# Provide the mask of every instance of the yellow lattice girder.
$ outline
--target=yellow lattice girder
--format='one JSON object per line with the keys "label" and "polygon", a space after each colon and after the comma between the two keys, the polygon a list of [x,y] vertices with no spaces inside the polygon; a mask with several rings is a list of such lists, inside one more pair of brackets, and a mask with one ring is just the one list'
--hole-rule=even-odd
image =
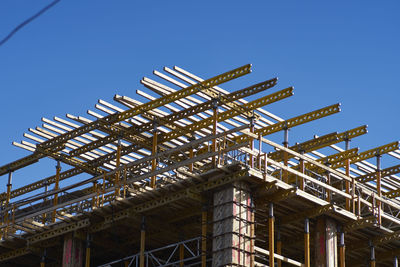
{"label": "yellow lattice girder", "polygon": [[[41,158],[46,156],[38,151],[37,151],[32,154],[23,158],[8,164],[1,167],[0,168],[0,176],[5,174],[9,172],[11,172],[23,167],[27,166],[36,162]],[[64,144],[60,144],[49,150],[52,151],[56,151],[60,150],[64,148]]]}
{"label": "yellow lattice girder", "polygon": [[[336,113],[340,111],[340,104],[336,104],[314,111],[292,118],[275,124],[258,129],[254,133],[258,135],[264,136],[280,131],[286,128],[291,128],[311,121],[331,115]],[[250,138],[246,135],[242,135],[235,138],[235,140],[237,143]]]}
{"label": "yellow lattice girder", "polygon": [[394,189],[396,190],[387,191],[389,192],[384,192],[383,195],[389,198],[393,198],[400,197],[400,189]]}
{"label": "yellow lattice girder", "polygon": [[[335,132],[326,135],[315,138],[299,144],[294,145],[288,148],[297,152],[302,152],[306,153],[312,151],[334,144],[344,141],[347,139],[349,140],[359,136],[367,133],[367,126],[365,125],[340,133]],[[276,151],[268,154],[268,157],[276,161],[280,161],[283,160],[283,155],[282,151]],[[289,155],[287,156],[290,158],[293,156]]]}
{"label": "yellow lattice girder", "polygon": [[[297,152],[304,152],[304,153],[318,149],[329,145],[337,141],[338,140],[337,136],[338,132],[334,132],[317,138],[314,138],[305,142],[291,146],[291,147],[288,148],[290,149]],[[276,161],[280,161],[283,160],[284,154],[282,151],[276,151],[268,153],[268,158],[270,158]],[[291,155],[289,155],[289,158],[291,158]]]}
{"label": "yellow lattice girder", "polygon": [[[400,173],[400,165],[395,165],[397,166],[394,166],[387,168],[381,170],[381,176],[382,178],[387,176],[392,175],[399,173]],[[377,176],[376,177],[377,173],[375,172],[371,172],[373,173],[369,173],[355,178],[358,180],[358,181],[364,183],[375,180]],[[383,193],[383,195],[389,194],[389,192],[385,192],[387,193]]]}
{"label": "yellow lattice girder", "polygon": [[[397,141],[382,146],[365,151],[360,153],[356,156],[350,158],[351,163],[354,163],[362,161],[371,158],[375,156],[386,154],[386,153],[391,152],[399,148],[399,142]],[[331,164],[331,168],[335,169],[343,167],[346,165],[346,162],[339,162]]]}

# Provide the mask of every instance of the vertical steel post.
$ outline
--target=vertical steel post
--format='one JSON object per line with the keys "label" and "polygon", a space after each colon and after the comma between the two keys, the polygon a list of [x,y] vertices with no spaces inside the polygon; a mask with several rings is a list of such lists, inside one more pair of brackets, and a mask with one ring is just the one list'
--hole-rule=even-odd
{"label": "vertical steel post", "polygon": [[126,189],[127,186],[126,184],[127,178],[127,168],[125,164],[124,171],[123,186],[123,198],[127,197],[126,196],[127,187]]}
{"label": "vertical steel post", "polygon": [[[277,254],[282,255],[281,252],[282,254],[282,246],[281,235],[279,223],[278,222],[277,233]],[[280,267],[281,267],[282,263],[280,259],[277,259],[277,266]]]}
{"label": "vertical steel post", "polygon": [[[194,150],[193,146],[191,146],[189,152],[189,157],[191,160],[194,156]],[[190,136],[189,141],[190,142],[191,142],[195,140],[195,138],[194,133]],[[189,165],[189,169],[192,173],[193,169],[194,163],[190,163]]]}
{"label": "vertical steel post", "polygon": [[184,246],[185,245],[181,244],[179,246],[179,259],[180,261],[179,266],[182,267],[184,266]]}
{"label": "vertical steel post", "polygon": [[[377,169],[376,173],[377,183],[376,181],[378,197],[381,197],[381,155],[379,154],[376,155],[377,165],[376,163]],[[381,201],[377,199],[378,218],[378,224],[381,225]]]}
{"label": "vertical steel post", "polygon": [[[45,207],[47,203],[48,198],[47,200],[48,184],[49,186],[47,179],[45,181],[45,189],[44,187],[45,191],[45,197],[43,199],[43,203]],[[45,226],[47,219],[47,213],[44,213],[42,216],[42,224],[44,224]]]}
{"label": "vertical steel post", "polygon": [[[331,197],[332,195],[330,190],[328,189],[325,191],[327,192],[326,201],[330,203],[331,201]],[[331,176],[329,171],[326,171],[326,175],[327,183],[329,186],[331,181]],[[328,167],[330,167],[330,163],[327,162],[325,165]]]}
{"label": "vertical steel post", "polygon": [[261,156],[262,150],[262,136],[260,132],[258,137],[259,141],[259,147],[258,162],[258,167],[261,172],[262,170]]}
{"label": "vertical steel post", "polygon": [[376,263],[375,254],[375,248],[372,242],[371,241],[369,242],[370,248],[370,265],[371,267],[375,267]]}
{"label": "vertical steel post", "polygon": [[268,160],[267,153],[264,153],[264,174],[263,172],[264,176],[263,174],[264,181],[266,181],[266,177],[268,173]]}
{"label": "vertical steel post", "polygon": [[307,218],[305,219],[304,234],[304,242],[305,247],[304,251],[305,267],[310,267],[310,242],[309,219]]}
{"label": "vertical steel post", "polygon": [[[152,156],[154,156],[154,158],[152,160],[152,171],[153,173],[156,169],[157,165],[157,158],[155,157],[157,153],[157,145],[158,139],[157,141],[158,135],[158,127],[157,122],[154,122],[153,136],[152,151]],[[149,185],[153,188],[155,188],[156,184],[156,176],[152,176],[151,179],[151,185]]]}
{"label": "vertical steel post", "polygon": [[250,239],[250,267],[254,267],[255,265],[255,210],[254,201],[253,197],[251,197],[250,202]]}
{"label": "vertical steel post", "polygon": [[[97,195],[93,196],[92,201],[92,211],[97,205],[96,206],[97,202],[97,196],[95,196]],[[93,184],[93,188],[92,186],[93,193],[97,193],[97,181],[94,181]]]}
{"label": "vertical steel post", "polygon": [[201,249],[201,267],[206,267],[206,263],[207,239],[207,209],[206,205],[203,205],[202,212],[202,230]]}
{"label": "vertical steel post", "polygon": [[105,192],[106,176],[106,171],[104,171],[103,176],[102,191],[102,199],[101,203],[102,202],[101,206],[103,207],[104,206],[105,198],[105,194],[104,196]]}
{"label": "vertical steel post", "polygon": [[[115,187],[115,198],[120,196],[120,171],[118,170],[115,174],[115,179],[114,183]],[[116,157],[116,168],[118,168],[120,167],[121,149],[121,141],[119,137],[118,142]]]}
{"label": "vertical steel post", "polygon": [[[305,172],[305,167],[304,160],[301,158],[299,161],[300,168],[300,172],[304,174]],[[303,190],[304,190],[304,188],[305,182],[303,177],[300,177],[299,182],[300,180],[300,189]],[[302,148],[300,151],[301,156],[302,154],[303,156],[305,152]]]}
{"label": "vertical steel post", "polygon": [[398,267],[398,257],[396,256],[394,256],[393,261],[393,265],[394,267]]}
{"label": "vertical steel post", "polygon": [[269,230],[269,266],[274,266],[274,213],[273,208],[274,206],[272,202],[270,202],[269,205],[269,214],[268,218]]}
{"label": "vertical steel post", "polygon": [[12,173],[14,172],[9,171],[7,187],[7,193],[6,198],[5,207],[7,211],[5,214],[4,222],[8,225],[7,226],[4,231],[5,235],[7,235],[9,222],[8,222],[9,220],[8,209],[11,197],[12,179]]}
{"label": "vertical steel post", "polygon": [[[346,162],[345,173],[348,178],[350,178],[350,159],[347,159]],[[350,194],[350,182],[346,180],[345,183],[345,192],[348,194]],[[346,210],[350,211],[351,209],[351,204],[350,199],[346,198],[346,201],[345,206]],[[345,150],[349,150],[350,148],[350,139],[346,138],[345,139]]]}
{"label": "vertical steel post", "polygon": [[44,249],[43,252],[40,263],[40,267],[45,267],[46,257],[46,253],[47,255],[46,249]]}
{"label": "vertical steel post", "polygon": [[[254,116],[250,118],[250,132],[253,133],[254,133]],[[254,166],[254,162],[255,162],[254,158],[252,154],[250,154],[249,157],[249,163],[251,164],[249,164],[252,169]],[[254,140],[251,136],[250,138],[250,150],[253,151],[254,147]]]}
{"label": "vertical steel post", "polygon": [[[288,148],[289,143],[288,140],[289,130],[287,126],[287,124],[284,129],[284,140],[283,144],[285,148]],[[283,172],[283,181],[286,183],[288,183],[288,172],[289,171],[285,170]],[[284,165],[287,166],[288,166],[288,154],[285,150],[283,153],[284,157]]]}
{"label": "vertical steel post", "polygon": [[86,242],[86,254],[85,267],[90,267],[90,259],[91,251],[90,244],[91,246],[90,241],[90,236],[88,232]]}
{"label": "vertical steel post", "polygon": [[341,228],[339,232],[340,232],[339,252],[339,261],[340,267],[345,267],[345,250],[344,231],[342,227]]}
{"label": "vertical steel post", "polygon": [[10,171],[8,176],[7,191],[6,201],[6,205],[7,207],[10,201],[11,196],[12,180],[12,176],[13,172]]}
{"label": "vertical steel post", "polygon": [[[54,189],[56,192],[59,188],[60,170],[61,171],[60,161],[58,160],[57,159],[56,172],[56,177],[54,188]],[[58,204],[58,193],[55,193],[53,202],[53,206],[57,206]],[[56,209],[54,209],[52,213],[52,222],[54,223],[56,220]]]}
{"label": "vertical steel post", "polygon": [[145,265],[145,259],[144,255],[145,247],[145,216],[143,216],[142,219],[141,228],[140,245],[140,267],[144,267]]}
{"label": "vertical steel post", "polygon": [[[213,134],[214,136],[217,134],[218,118],[218,101],[217,99],[213,99]],[[217,142],[216,138],[213,138],[212,143],[212,152],[216,152],[217,150]],[[216,166],[216,156],[213,156],[213,165]]]}

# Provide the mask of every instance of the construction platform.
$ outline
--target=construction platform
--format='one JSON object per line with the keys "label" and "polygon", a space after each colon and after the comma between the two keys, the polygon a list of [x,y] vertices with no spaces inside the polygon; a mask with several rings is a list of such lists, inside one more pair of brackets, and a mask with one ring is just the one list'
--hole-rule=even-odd
{"label": "construction platform", "polygon": [[[219,85],[250,73],[252,65],[246,65],[206,80],[178,67],[164,68],[164,72],[153,71],[157,80],[146,78],[140,80],[148,92],[137,90],[137,97],[114,95],[115,104],[99,100],[95,111],[88,110],[89,118],[67,114],[66,118],[42,119],[43,126],[29,129],[24,141],[12,143],[31,152],[28,156],[0,167],[6,190],[1,196],[1,219],[0,266],[11,266],[252,266],[397,266],[397,257],[400,253],[400,179],[396,174],[400,172],[400,165],[382,169],[381,161],[389,157],[391,161],[400,159],[399,141],[360,151],[357,147],[350,148],[350,141],[368,132],[366,126],[340,130],[299,143],[289,139],[289,129],[340,112],[340,105],[336,104],[285,120],[267,111],[265,106],[294,95],[292,87],[269,93],[278,82],[275,78],[235,91],[225,91]],[[46,157],[53,159],[56,164],[54,175],[37,180],[20,188],[12,188],[12,178],[18,177],[18,171]],[[283,135],[283,146],[271,141],[267,136],[279,132]]]}

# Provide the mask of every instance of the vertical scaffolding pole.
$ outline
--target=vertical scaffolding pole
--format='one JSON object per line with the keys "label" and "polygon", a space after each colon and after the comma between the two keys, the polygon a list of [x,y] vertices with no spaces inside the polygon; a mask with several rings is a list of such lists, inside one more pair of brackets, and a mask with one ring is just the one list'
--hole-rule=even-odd
{"label": "vertical scaffolding pole", "polygon": [[[278,222],[277,229],[277,254],[282,255],[282,245],[280,229],[279,223]],[[280,259],[277,259],[277,266],[280,267],[281,267],[282,263]]]}
{"label": "vertical scaffolding pole", "polygon": [[46,257],[46,249],[44,249],[43,252],[40,263],[40,267],[45,267]]}
{"label": "vertical scaffolding pole", "polygon": [[105,198],[105,191],[106,175],[106,171],[104,171],[103,176],[102,191],[102,199],[101,204],[102,208],[104,206]]}
{"label": "vertical scaffolding pole", "polygon": [[371,267],[375,267],[376,265],[375,252],[375,248],[372,242],[372,241],[369,242],[370,248],[370,265]]}
{"label": "vertical scaffolding pole", "polygon": [[6,204],[6,208],[9,204],[11,196],[12,180],[12,176],[13,172],[10,171],[8,176],[7,191]]}
{"label": "vertical scaffolding pole", "polygon": [[[189,157],[191,160],[194,156],[194,150],[193,146],[191,146],[189,152]],[[190,136],[189,141],[190,142],[191,142],[195,140],[195,138],[194,133]],[[194,163],[190,163],[189,165],[189,169],[192,173],[193,169]]]}
{"label": "vertical scaffolding pole", "polygon": [[345,249],[344,232],[342,227],[341,227],[340,231],[340,235],[339,252],[339,261],[340,267],[345,267]]}
{"label": "vertical scaffolding pole", "polygon": [[[346,176],[350,178],[350,159],[347,159],[346,162],[346,169],[345,167]],[[346,180],[345,183],[345,192],[348,194],[350,194],[350,182]],[[351,204],[350,199],[346,198],[346,201],[345,206],[346,210],[350,211],[351,209]],[[348,150],[350,149],[350,139],[346,138],[345,139],[345,149]]]}
{"label": "vertical scaffolding pole", "polygon": [[[304,174],[305,173],[305,169],[304,160],[302,159],[301,158],[299,162],[300,168],[300,172]],[[303,177],[299,177],[300,187],[301,190],[304,190],[304,179]],[[301,156],[302,154],[303,156],[305,152],[302,148],[300,151]]]}
{"label": "vertical scaffolding pole", "polygon": [[[56,192],[59,188],[60,170],[61,171],[60,161],[58,160],[57,159],[56,172],[56,177],[54,188],[54,189]],[[58,203],[58,193],[55,193],[53,202],[53,206],[56,206]],[[54,209],[52,213],[52,222],[54,223],[56,220],[56,209]]]}
{"label": "vertical scaffolding pole", "polygon": [[[213,99],[213,135],[215,135],[217,134],[218,116],[218,101],[217,99]],[[216,152],[217,150],[217,141],[215,137],[212,141],[212,152]],[[213,156],[213,165],[216,166],[216,156]]]}
{"label": "vertical scaffolding pole", "polygon": [[[377,189],[377,193],[380,198],[381,196],[381,155],[377,154],[376,157],[377,162],[376,166],[377,166],[376,176],[377,183],[376,181]],[[378,224],[381,225],[381,201],[377,199],[378,218]]]}
{"label": "vertical scaffolding pole", "polygon": [[250,202],[251,209],[250,214],[250,224],[251,222],[250,229],[250,267],[254,267],[255,265],[255,210],[254,201],[253,197],[251,197]]}
{"label": "vertical scaffolding pole", "polygon": [[[43,199],[43,203],[45,207],[47,203],[47,199],[48,201],[46,194],[47,196],[48,188],[48,184],[49,186],[47,179],[45,181],[45,189],[44,187],[45,192],[43,193],[45,193],[45,197]],[[47,213],[44,213],[42,216],[42,224],[44,224],[45,226],[47,218]]]}
{"label": "vertical scaffolding pole", "polygon": [[[154,156],[157,154],[157,145],[158,139],[157,141],[158,135],[158,127],[157,122],[154,122],[153,136],[152,151],[152,156]],[[157,164],[157,158],[155,157],[152,160],[152,172],[156,170]],[[151,185],[149,185],[153,188],[155,188],[156,182],[156,176],[152,176],[151,181]]]}
{"label": "vertical scaffolding pole", "polygon": [[206,267],[206,256],[207,246],[206,248],[207,240],[207,206],[205,205],[203,205],[202,212],[202,230],[201,249],[201,267]]}
{"label": "vertical scaffolding pole", "polygon": [[184,246],[185,245],[181,244],[179,246],[179,257],[180,261],[179,266],[182,267],[184,266]]}
{"label": "vertical scaffolding pole", "polygon": [[[115,179],[114,183],[115,187],[115,198],[120,196],[120,171],[118,170],[115,174]],[[116,157],[116,168],[118,168],[120,167],[121,149],[121,141],[119,137],[118,142]]]}
{"label": "vertical scaffolding pole", "polygon": [[127,168],[125,164],[124,171],[123,186],[123,198],[127,197],[126,196],[127,187],[126,189],[127,186],[126,184],[127,178]]}
{"label": "vertical scaffolding pole", "polygon": [[[288,148],[288,143],[289,145],[288,138],[289,130],[287,126],[287,124],[284,129],[284,140],[283,144],[285,148]],[[283,172],[283,181],[286,183],[288,183],[288,172],[289,171],[285,170]],[[283,153],[284,157],[284,165],[287,166],[288,166],[288,154],[285,150]]]}
{"label": "vertical scaffolding pole", "polygon": [[263,142],[262,141],[262,136],[260,132],[258,136],[259,142],[259,147],[258,162],[258,167],[261,172],[262,170],[262,162],[261,164],[262,160],[261,161],[262,146]]}
{"label": "vertical scaffolding pole", "polygon": [[270,202],[269,205],[269,214],[268,218],[269,230],[269,266],[274,266],[274,215],[273,208],[274,206],[272,202]]}
{"label": "vertical scaffolding pole", "polygon": [[85,267],[90,267],[90,257],[91,253],[90,242],[90,237],[89,233],[87,233],[86,246],[86,254]]}
{"label": "vertical scaffolding pole", "polygon": [[[330,203],[331,201],[331,192],[328,188],[326,191],[327,193],[326,197],[326,201]],[[326,177],[328,186],[329,185],[332,185],[330,184],[331,180],[331,176],[329,171],[326,171]],[[328,167],[330,167],[330,164],[328,163],[324,164]]]}
{"label": "vertical scaffolding pole", "polygon": [[5,207],[7,211],[5,214],[4,223],[8,224],[7,225],[4,232],[5,232],[5,235],[7,235],[9,228],[8,230],[9,220],[8,209],[11,197],[12,179],[12,172],[10,171],[8,176],[7,191]]}
{"label": "vertical scaffolding pole", "polygon": [[[92,211],[96,206],[97,208],[97,194],[94,197],[93,195],[92,202]],[[94,181],[93,184],[93,188],[92,186],[93,193],[97,193],[97,185],[97,181]]]}
{"label": "vertical scaffolding pole", "polygon": [[304,234],[304,244],[305,246],[304,251],[305,267],[310,267],[310,242],[309,219],[307,218],[305,219]]}
{"label": "vertical scaffolding pole", "polygon": [[143,216],[142,219],[141,227],[140,244],[140,267],[144,267],[145,265],[145,259],[144,255],[145,247],[145,216]]}
{"label": "vertical scaffolding pole", "polygon": [[[250,132],[253,133],[254,133],[254,116],[250,118]],[[249,161],[251,169],[252,168],[254,167],[254,157],[251,153],[249,156]],[[250,138],[250,150],[253,151],[254,147],[254,140],[251,136]]]}

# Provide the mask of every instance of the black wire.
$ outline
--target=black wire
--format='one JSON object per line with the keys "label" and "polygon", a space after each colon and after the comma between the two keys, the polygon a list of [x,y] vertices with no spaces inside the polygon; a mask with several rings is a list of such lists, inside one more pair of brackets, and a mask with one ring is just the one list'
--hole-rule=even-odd
{"label": "black wire", "polygon": [[20,24],[11,31],[5,38],[0,41],[0,46],[1,46],[5,43],[18,31],[26,25],[41,15],[56,4],[62,0],[55,0],[35,14]]}

